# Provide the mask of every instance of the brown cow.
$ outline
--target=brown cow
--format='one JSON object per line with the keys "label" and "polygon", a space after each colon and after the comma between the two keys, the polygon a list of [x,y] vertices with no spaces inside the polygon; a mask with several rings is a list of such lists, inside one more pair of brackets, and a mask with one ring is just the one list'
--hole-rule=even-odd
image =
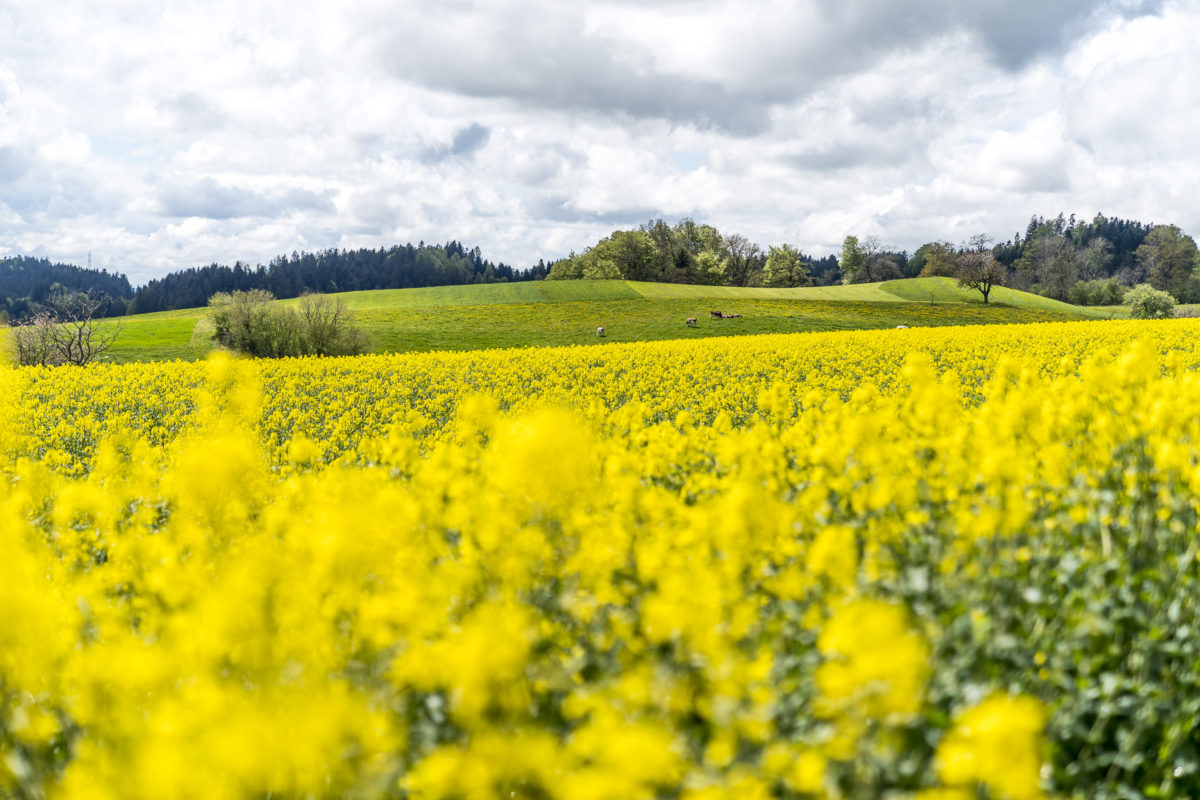
{"label": "brown cow", "polygon": [[697,327],[698,325],[697,319],[693,317],[690,317],[685,320],[685,325],[689,327]]}
{"label": "brown cow", "polygon": [[724,316],[721,311],[710,311],[710,318],[722,319]]}

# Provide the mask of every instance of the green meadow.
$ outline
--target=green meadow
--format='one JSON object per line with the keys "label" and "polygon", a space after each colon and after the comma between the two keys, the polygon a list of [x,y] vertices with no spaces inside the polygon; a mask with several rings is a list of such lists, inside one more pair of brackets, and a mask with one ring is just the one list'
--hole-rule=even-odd
{"label": "green meadow", "polygon": [[[923,278],[860,285],[787,289],[745,288],[647,283],[628,281],[547,281],[353,292],[336,295],[354,309],[374,352],[404,352],[532,346],[555,346],[596,343],[598,326],[605,329],[604,341],[622,342],[751,334],[931,326],[1023,323],[1108,317],[1112,311],[1078,307],[998,286],[985,306],[978,292],[961,288],[950,278]],[[104,327],[120,325],[120,335],[105,359],[120,362],[202,358],[211,348],[204,308],[132,316],[101,322]],[[709,311],[742,315],[736,319],[713,319]],[[689,316],[697,319],[695,328],[684,324]]]}

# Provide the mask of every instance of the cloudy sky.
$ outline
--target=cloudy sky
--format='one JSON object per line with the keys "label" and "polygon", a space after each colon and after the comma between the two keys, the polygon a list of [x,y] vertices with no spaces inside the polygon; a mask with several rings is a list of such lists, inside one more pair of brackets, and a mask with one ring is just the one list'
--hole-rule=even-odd
{"label": "cloudy sky", "polygon": [[900,249],[982,232],[1007,240],[1035,213],[1119,216],[1175,224],[1200,235],[1200,0],[588,0],[576,3],[524,0],[345,2],[0,0],[0,256],[26,254],[123,271],[137,284],[171,270],[210,263],[261,262],[290,251],[457,239],[518,267],[581,250],[614,229],[688,216],[763,243],[791,243],[816,256],[838,251],[845,234],[874,234]]}

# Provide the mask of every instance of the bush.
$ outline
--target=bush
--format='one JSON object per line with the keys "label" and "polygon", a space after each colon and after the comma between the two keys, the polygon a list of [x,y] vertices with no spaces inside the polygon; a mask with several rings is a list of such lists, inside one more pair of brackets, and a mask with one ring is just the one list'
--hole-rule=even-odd
{"label": "bush", "polygon": [[1140,284],[1128,291],[1125,297],[1125,301],[1130,307],[1131,318],[1140,319],[1152,319],[1167,318],[1173,316],[1175,302],[1171,295],[1163,291],[1158,290],[1147,284]]}
{"label": "bush", "polygon": [[1118,305],[1122,303],[1124,291],[1120,284],[1113,278],[1088,281],[1079,281],[1068,290],[1068,302],[1082,306],[1105,306]]}
{"label": "bush", "polygon": [[353,314],[342,299],[320,294],[306,294],[299,299],[298,314],[301,324],[301,340],[306,354],[318,356],[357,355],[365,352],[367,344],[365,333],[353,324]]}
{"label": "bush", "polygon": [[269,291],[254,290],[214,294],[209,300],[209,318],[214,328],[213,338],[221,346],[256,357],[280,357],[357,355],[366,351],[366,335],[353,324],[352,314],[342,299],[318,294],[303,295],[295,308],[271,302],[275,299]]}

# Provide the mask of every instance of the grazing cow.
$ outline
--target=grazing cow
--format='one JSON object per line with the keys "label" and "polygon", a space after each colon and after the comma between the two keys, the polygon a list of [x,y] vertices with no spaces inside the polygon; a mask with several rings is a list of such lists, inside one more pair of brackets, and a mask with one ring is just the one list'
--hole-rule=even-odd
{"label": "grazing cow", "polygon": [[596,333],[597,337],[604,337],[605,333],[605,329],[601,326],[602,327],[598,327]]}
{"label": "grazing cow", "polygon": [[710,311],[710,317],[713,318],[720,319],[724,318],[723,312],[719,311]]}
{"label": "grazing cow", "polygon": [[689,327],[697,327],[698,325],[697,319],[693,317],[690,317],[685,320],[685,325]]}

